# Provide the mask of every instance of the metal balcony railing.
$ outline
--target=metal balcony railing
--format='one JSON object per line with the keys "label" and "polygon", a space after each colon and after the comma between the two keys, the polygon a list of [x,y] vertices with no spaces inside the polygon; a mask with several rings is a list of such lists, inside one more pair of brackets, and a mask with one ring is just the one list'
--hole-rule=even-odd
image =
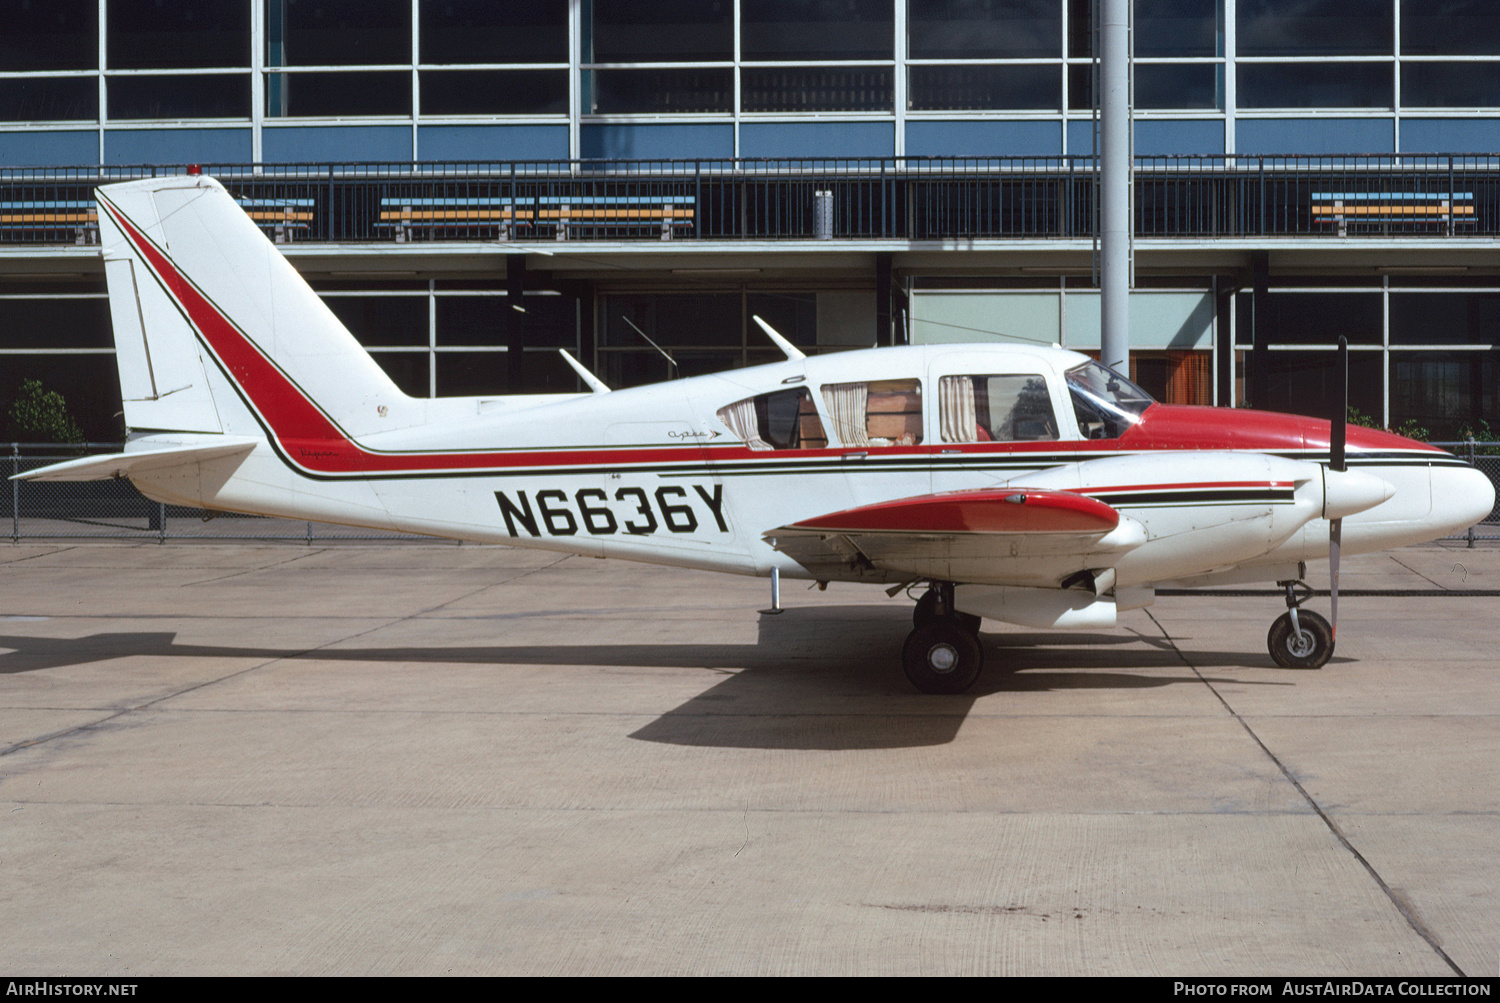
{"label": "metal balcony railing", "polygon": [[[934,240],[1091,238],[1095,231],[1097,179],[1090,157],[901,158],[459,162],[410,164],[335,163],[282,165],[204,164],[202,170],[219,178],[269,236],[280,242],[371,243],[572,240],[601,241],[679,240],[698,241]],[[1135,230],[1143,238],[1430,236],[1436,238],[1500,235],[1500,154],[1138,158],[1135,179]],[[102,183],[185,172],[177,166],[0,168],[0,244],[87,244],[98,240],[92,190]]]}

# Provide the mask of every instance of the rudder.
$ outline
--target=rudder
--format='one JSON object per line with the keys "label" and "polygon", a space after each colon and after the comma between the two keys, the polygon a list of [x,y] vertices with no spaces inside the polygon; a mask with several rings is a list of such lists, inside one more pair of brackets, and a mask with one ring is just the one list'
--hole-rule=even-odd
{"label": "rudder", "polygon": [[[242,433],[266,432],[280,438],[356,437],[422,422],[425,409],[402,393],[218,182],[206,176],[179,176],[100,187],[100,221],[127,423],[131,428]],[[244,427],[252,414],[257,428]]]}

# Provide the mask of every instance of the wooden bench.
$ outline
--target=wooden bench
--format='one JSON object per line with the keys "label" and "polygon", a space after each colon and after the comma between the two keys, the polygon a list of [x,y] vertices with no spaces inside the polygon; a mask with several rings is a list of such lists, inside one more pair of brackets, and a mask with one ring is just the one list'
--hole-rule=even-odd
{"label": "wooden bench", "polygon": [[276,244],[291,243],[294,234],[300,233],[304,238],[309,232],[313,217],[314,201],[310,199],[282,198],[254,198],[237,196],[236,201],[249,217],[271,236]]}
{"label": "wooden bench", "polygon": [[1347,236],[1350,222],[1430,222],[1442,224],[1449,235],[1453,234],[1455,222],[1472,222],[1475,212],[1472,192],[1364,192],[1342,193],[1317,192],[1312,194],[1312,214],[1315,221],[1336,224],[1338,236]]}
{"label": "wooden bench", "polygon": [[0,231],[14,231],[35,235],[71,230],[75,244],[84,245],[99,243],[96,209],[92,201],[37,200],[0,202]]}
{"label": "wooden bench", "polygon": [[552,224],[556,240],[569,240],[570,230],[585,225],[624,226],[647,224],[657,227],[662,240],[672,240],[678,228],[690,228],[694,223],[695,209],[671,198],[650,196],[611,196],[587,198],[547,196],[533,199],[441,197],[382,198],[377,228],[390,230],[397,242],[406,242],[419,230],[496,228],[500,240],[511,240],[518,228]]}

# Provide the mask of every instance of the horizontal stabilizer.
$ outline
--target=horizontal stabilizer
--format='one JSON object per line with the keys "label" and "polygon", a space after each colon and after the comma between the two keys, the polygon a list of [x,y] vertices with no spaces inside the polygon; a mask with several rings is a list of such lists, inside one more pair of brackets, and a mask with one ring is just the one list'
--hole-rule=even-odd
{"label": "horizontal stabilizer", "polygon": [[249,454],[261,440],[254,438],[235,438],[229,441],[203,445],[197,444],[82,458],[63,462],[15,475],[9,479],[28,481],[89,481],[128,477],[214,459]]}

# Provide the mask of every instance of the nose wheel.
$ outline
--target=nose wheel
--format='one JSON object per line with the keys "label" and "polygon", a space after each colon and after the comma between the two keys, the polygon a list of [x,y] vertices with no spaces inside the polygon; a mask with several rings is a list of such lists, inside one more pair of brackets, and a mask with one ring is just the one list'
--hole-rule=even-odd
{"label": "nose wheel", "polygon": [[1268,650],[1274,661],[1283,668],[1313,669],[1322,667],[1329,661],[1334,649],[1334,632],[1328,621],[1317,613],[1300,608],[1313,592],[1305,583],[1288,581],[1281,583],[1286,589],[1287,611],[1273,622],[1267,637]]}
{"label": "nose wheel", "polygon": [[957,694],[966,691],[977,679],[983,667],[983,650],[977,637],[981,617],[959,612],[953,608],[953,583],[935,583],[918,601],[913,616],[915,627],[904,644],[902,658],[904,670],[910,682],[921,692],[935,694]]}

